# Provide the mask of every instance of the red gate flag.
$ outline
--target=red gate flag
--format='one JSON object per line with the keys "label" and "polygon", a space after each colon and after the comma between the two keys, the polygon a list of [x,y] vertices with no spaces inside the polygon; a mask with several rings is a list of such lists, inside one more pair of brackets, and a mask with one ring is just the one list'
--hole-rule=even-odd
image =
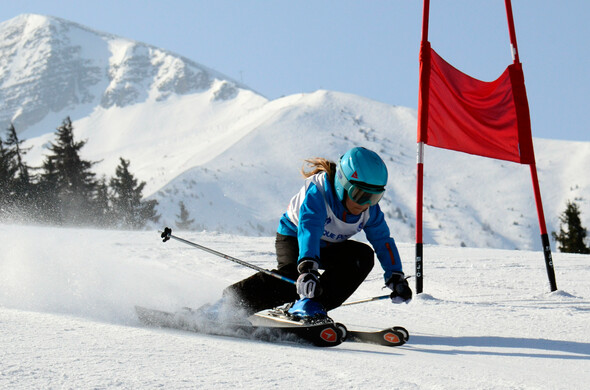
{"label": "red gate flag", "polygon": [[418,113],[419,121],[427,120],[427,126],[419,125],[418,141],[433,146],[482,156],[525,164],[534,164],[534,156],[531,132],[530,117],[521,63],[511,64],[497,80],[490,82],[481,81],[462,73],[444,60],[430,47],[429,42],[423,42],[420,55],[421,62],[420,93]]}
{"label": "red gate flag", "polygon": [[428,40],[428,31],[430,0],[424,0],[420,57],[418,117],[417,187],[416,206],[416,293],[421,294],[423,287],[423,189],[424,165],[424,144],[502,160],[506,160],[529,165],[532,179],[547,272],[552,292],[557,290],[550,244],[547,232],[536,168],[532,139],[530,117],[522,67],[519,59],[511,4],[510,0],[505,1],[513,62],[496,81],[484,82],[471,77],[459,71],[444,60],[432,49]]}

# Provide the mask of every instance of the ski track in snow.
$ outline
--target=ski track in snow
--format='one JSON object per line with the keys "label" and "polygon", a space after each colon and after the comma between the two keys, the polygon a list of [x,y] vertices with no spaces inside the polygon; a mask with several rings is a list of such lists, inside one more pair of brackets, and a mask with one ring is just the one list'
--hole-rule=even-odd
{"label": "ski track in snow", "polygon": [[[394,348],[351,343],[325,349],[295,343],[276,343],[142,327],[135,316],[134,304],[167,310],[198,306],[217,299],[225,286],[253,273],[249,269],[176,242],[161,243],[157,232],[108,231],[0,225],[0,364],[0,388],[20,389],[45,388],[107,389],[112,388],[193,388],[451,389],[585,389],[590,378],[590,256],[553,253],[559,291],[549,293],[542,252],[536,252],[426,246],[424,255],[425,291],[407,305],[393,305],[386,300],[339,308],[331,312],[332,317],[350,328],[377,329],[395,325],[405,326],[412,334],[406,346]],[[247,237],[213,233],[175,232],[177,235],[268,269],[274,266],[274,237]],[[352,299],[383,294],[381,272],[378,265]],[[399,244],[407,275],[413,273],[413,244]]]}

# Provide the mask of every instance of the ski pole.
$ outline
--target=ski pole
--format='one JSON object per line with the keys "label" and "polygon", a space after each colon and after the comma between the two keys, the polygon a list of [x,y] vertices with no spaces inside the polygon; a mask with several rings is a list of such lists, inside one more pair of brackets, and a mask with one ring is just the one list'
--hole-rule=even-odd
{"label": "ski pole", "polygon": [[[369,302],[391,298],[392,298],[393,293],[390,293],[392,294],[378,296],[367,298],[361,299],[356,301],[346,302],[341,305],[342,306],[352,305],[357,304]],[[405,278],[406,280],[413,276],[411,276],[411,275]]]}
{"label": "ski pole", "polygon": [[164,243],[171,238],[186,244],[223,258],[266,274],[294,285],[296,284],[296,282],[288,278],[263,268],[228,255],[222,253],[206,247],[184,239],[176,236],[172,235],[172,231],[169,227],[165,227],[164,231],[160,233]]}
{"label": "ski pole", "polygon": [[356,301],[346,302],[341,305],[341,306],[345,306],[363,303],[369,302],[386,299],[390,298],[390,294],[386,295],[384,295],[367,298],[361,299]]}

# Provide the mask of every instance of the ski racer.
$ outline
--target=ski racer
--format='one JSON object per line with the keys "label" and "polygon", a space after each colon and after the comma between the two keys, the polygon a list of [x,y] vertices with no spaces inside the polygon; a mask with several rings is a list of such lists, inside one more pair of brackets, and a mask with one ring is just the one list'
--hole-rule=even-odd
{"label": "ski racer", "polygon": [[[249,315],[259,311],[306,298],[320,304],[327,311],[339,307],[362,283],[373,268],[375,252],[384,272],[385,285],[392,290],[390,297],[394,303],[408,303],[412,297],[412,292],[404,275],[399,253],[378,203],[383,196],[388,177],[386,165],[376,152],[361,147],[354,147],[346,152],[337,163],[321,158],[306,160],[311,171],[301,170],[306,179],[303,187],[291,200],[286,211],[280,219],[275,242],[278,266],[274,272],[296,281],[295,286],[261,272],[225,288],[222,300],[230,300]],[[349,238],[363,230],[371,246]]]}

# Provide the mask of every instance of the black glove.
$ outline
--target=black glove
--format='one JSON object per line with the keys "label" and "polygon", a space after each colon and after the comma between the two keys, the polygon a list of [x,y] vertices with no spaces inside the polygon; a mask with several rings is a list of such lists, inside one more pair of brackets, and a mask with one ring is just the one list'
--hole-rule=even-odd
{"label": "black glove", "polygon": [[318,297],[322,292],[319,277],[320,275],[318,271],[319,267],[317,261],[310,259],[302,259],[299,263],[297,269],[300,274],[296,282],[297,293],[303,298],[311,298]]}
{"label": "black glove", "polygon": [[393,303],[409,303],[412,298],[412,290],[411,290],[403,272],[394,272],[390,278],[386,282],[386,286],[392,290],[392,292],[390,296]]}

